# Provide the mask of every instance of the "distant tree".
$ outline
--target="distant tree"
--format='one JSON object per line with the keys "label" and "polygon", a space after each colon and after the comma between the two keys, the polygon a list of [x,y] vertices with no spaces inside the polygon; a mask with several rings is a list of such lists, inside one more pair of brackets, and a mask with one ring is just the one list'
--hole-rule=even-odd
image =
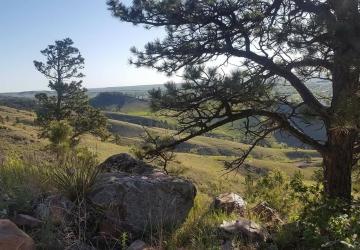
{"label": "distant tree", "polygon": [[103,92],[105,93],[100,93],[95,97],[90,100],[90,104],[94,107],[96,108],[107,109],[113,109],[120,110],[127,101],[134,99],[135,98],[131,97],[119,92]]}
{"label": "distant tree", "polygon": [[120,145],[121,141],[121,139],[120,135],[116,133],[114,136],[114,138],[113,142],[118,145]]}
{"label": "distant tree", "polygon": [[51,121],[46,131],[46,136],[49,140],[51,144],[50,145],[50,149],[56,153],[58,157],[63,155],[69,151],[71,147],[71,140],[73,132],[72,128],[66,121],[62,120],[62,121]]}
{"label": "distant tree", "polygon": [[37,121],[43,129],[42,136],[47,136],[49,127],[52,121],[66,121],[72,128],[71,144],[74,146],[78,143],[80,136],[86,133],[90,133],[97,136],[103,137],[107,135],[106,128],[106,117],[102,115],[100,111],[89,106],[89,100],[86,94],[86,90],[82,85],[82,79],[84,75],[81,71],[84,67],[84,59],[77,48],[73,47],[73,42],[69,37],[63,40],[55,41],[55,45],[50,45],[45,49],[41,51],[42,55],[46,58],[46,62],[34,61],[36,69],[49,79],[49,88],[54,91],[54,95],[48,95],[44,93],[38,94],[36,96],[40,106],[37,111]]}
{"label": "distant tree", "polygon": [[[239,167],[257,143],[276,130],[285,131],[318,151],[323,156],[325,192],[328,196],[350,200],[352,187],[352,167],[359,161],[360,147],[359,129],[360,125],[360,13],[358,0],[268,0],[264,1],[252,0],[164,0],[160,1],[146,0],[135,1],[129,6],[116,0],[109,0],[108,5],[113,15],[123,21],[137,25],[142,24],[147,28],[165,26],[167,35],[164,39],[148,43],[143,52],[133,48],[132,51],[137,58],[131,62],[138,66],[146,66],[171,74],[187,66],[185,74],[185,83],[180,87],[173,84],[168,84],[165,91],[158,90],[151,93],[154,108],[162,110],[170,110],[169,114],[177,118],[181,127],[179,133],[184,136],[174,144],[180,143],[224,125],[242,119],[246,120],[242,131],[253,136],[253,143],[241,158],[227,165],[232,169]],[[326,130],[327,138],[323,141],[313,138],[301,129],[301,124],[312,124],[298,108],[306,106],[310,113]],[[306,84],[319,79],[332,84],[331,103],[321,100]],[[199,65],[215,60],[224,64],[237,66],[234,72],[226,74],[219,69],[205,69]],[[285,93],[280,93],[274,88],[283,85],[292,87],[299,95],[299,101],[292,102]],[[246,122],[253,119],[256,123]]]}
{"label": "distant tree", "polygon": [[32,111],[36,109],[36,101],[30,98],[15,97],[7,96],[1,96],[0,99],[0,105],[9,107],[17,109],[27,110],[31,110]]}

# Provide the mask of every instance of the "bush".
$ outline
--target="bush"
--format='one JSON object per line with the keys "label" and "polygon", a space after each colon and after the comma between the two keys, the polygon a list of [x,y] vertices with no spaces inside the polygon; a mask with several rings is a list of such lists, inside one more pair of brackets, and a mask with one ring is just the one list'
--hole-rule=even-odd
{"label": "bush", "polygon": [[63,156],[58,166],[55,167],[50,174],[50,181],[58,191],[70,200],[74,202],[78,202],[84,200],[91,191],[99,173],[99,168],[97,168],[98,162],[95,154],[86,149],[82,148],[83,149],[79,149],[74,153],[70,153]]}
{"label": "bush", "polygon": [[355,202],[351,205],[350,205],[339,200],[333,200],[324,198],[320,198],[307,205],[299,219],[302,232],[303,230],[304,246],[315,248],[325,247],[329,247],[333,246],[333,249],[340,249],[352,248],[356,249],[360,248],[360,206]]}
{"label": "bush", "polygon": [[17,153],[11,152],[5,157],[5,161],[0,167],[0,190],[1,192],[0,197],[5,201],[0,203],[0,207],[3,216],[11,215],[15,212],[26,212],[31,210],[32,206],[31,201],[42,193],[49,189],[46,182],[47,171],[47,167],[40,166],[33,162],[24,162]]}
{"label": "bush", "polygon": [[307,192],[307,188],[303,182],[304,178],[300,172],[296,172],[293,177],[290,178],[285,174],[279,171],[274,171],[256,180],[250,175],[245,178],[245,196],[247,201],[254,204],[258,202],[265,201],[273,208],[277,210],[281,214],[283,218],[287,218],[291,219],[295,218],[301,209],[303,203],[302,198]]}
{"label": "bush", "polygon": [[99,173],[97,158],[95,154],[85,148],[80,148],[74,152],[65,154],[60,160],[58,165],[53,168],[49,175],[49,182],[54,186],[57,191],[68,199],[73,202],[74,205],[69,212],[65,222],[65,228],[62,229],[64,235],[67,235],[67,241],[69,245],[79,242],[89,243],[92,236],[94,236],[97,226],[99,215],[98,208],[94,206],[88,198],[88,194],[91,192],[96,181]]}
{"label": "bush", "polygon": [[46,131],[46,134],[51,144],[50,145],[50,149],[55,152],[58,156],[58,157],[68,152],[71,146],[71,139],[73,131],[70,125],[65,121],[52,121]]}

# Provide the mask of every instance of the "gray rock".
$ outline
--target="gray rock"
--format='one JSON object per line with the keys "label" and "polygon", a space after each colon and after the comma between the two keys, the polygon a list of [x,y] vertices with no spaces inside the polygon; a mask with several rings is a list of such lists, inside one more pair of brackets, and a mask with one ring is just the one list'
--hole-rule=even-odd
{"label": "gray rock", "polygon": [[141,175],[146,174],[152,174],[155,170],[153,169],[155,168],[150,165],[134,158],[130,155],[125,153],[121,153],[121,154],[114,155],[110,157],[101,164],[98,167],[104,172],[122,172]]}
{"label": "gray rock", "polygon": [[274,209],[270,207],[268,203],[265,201],[263,201],[256,205],[251,211],[256,215],[263,221],[269,223],[274,223],[279,225],[283,224],[283,222],[280,217],[278,212]]}
{"label": "gray rock", "polygon": [[133,242],[127,249],[128,250],[144,250],[148,248],[146,243],[140,240],[137,240]]}
{"label": "gray rock", "polygon": [[192,208],[196,192],[192,183],[183,179],[166,176],[160,177],[133,175],[122,173],[107,173],[101,175],[99,180],[94,190],[90,196],[91,201],[105,210],[105,214],[107,221],[107,226],[116,227],[116,231],[124,230],[136,233],[141,233],[145,231],[149,228],[155,229],[164,226],[176,226],[183,222],[187,216],[188,212]]}
{"label": "gray rock", "polygon": [[270,236],[266,229],[261,226],[258,224],[250,220],[244,219],[243,220],[242,218],[235,221],[232,221],[228,222],[224,221],[222,225],[220,225],[220,229],[227,233],[230,237],[240,236],[252,242],[265,242],[270,239]]}
{"label": "gray rock", "polygon": [[219,209],[229,214],[230,213],[236,213],[240,215],[240,216],[244,216],[246,205],[246,203],[240,195],[233,193],[226,193],[218,196],[214,199],[214,205],[215,209]]}
{"label": "gray rock", "polygon": [[[184,221],[193,205],[196,192],[195,186],[191,182],[181,178],[169,176],[159,172],[147,170],[148,171],[136,171],[138,174],[132,174],[121,172],[102,173],[89,197],[92,202],[103,210],[105,216],[101,228],[104,228],[102,234],[109,234],[115,236],[116,232],[126,231],[132,233],[132,235],[141,235],[150,229],[155,230],[161,227],[176,227]],[[132,158],[128,158],[127,162],[134,168],[142,164]],[[114,169],[108,163],[99,165],[107,169]],[[124,169],[132,172],[130,167],[120,165],[118,169]]]}

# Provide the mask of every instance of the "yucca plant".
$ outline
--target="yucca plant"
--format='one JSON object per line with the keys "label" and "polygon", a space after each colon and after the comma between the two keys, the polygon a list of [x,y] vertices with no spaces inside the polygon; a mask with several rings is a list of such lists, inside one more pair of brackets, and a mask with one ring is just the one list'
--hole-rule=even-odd
{"label": "yucca plant", "polygon": [[71,153],[63,156],[57,167],[50,173],[50,180],[53,184],[56,189],[66,197],[70,200],[74,202],[83,201],[91,191],[95,183],[99,173],[99,169],[97,167],[97,162],[96,155],[86,149],[80,149],[75,153]]}

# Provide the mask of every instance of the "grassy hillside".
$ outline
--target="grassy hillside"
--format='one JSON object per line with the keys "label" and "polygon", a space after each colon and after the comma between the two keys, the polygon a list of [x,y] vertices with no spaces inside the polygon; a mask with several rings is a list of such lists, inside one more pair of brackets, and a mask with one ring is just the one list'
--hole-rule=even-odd
{"label": "grassy hillside", "polygon": [[[116,87],[104,88],[88,89],[88,94],[92,101],[95,107],[108,111],[117,111],[115,112],[106,112],[110,119],[118,120],[128,122],[134,123],[139,125],[152,126],[164,128],[176,128],[176,121],[163,117],[156,116],[150,109],[148,100],[148,91],[154,88],[160,88],[164,85],[141,85],[139,86]],[[27,109],[35,106],[32,99],[38,92],[45,92],[50,95],[52,93],[48,91],[27,91],[29,92],[7,93],[0,94],[0,105],[6,105],[15,108]],[[244,126],[242,120],[240,120],[216,129],[210,133],[211,136],[228,140],[234,140],[240,142],[249,142],[247,137],[240,133],[233,133]],[[274,135],[261,142],[261,145],[275,147],[280,147],[284,145],[303,148],[307,146],[289,134],[277,132]],[[306,123],[298,121],[299,127],[313,138],[319,140],[323,140],[327,137],[321,121],[314,121],[314,125],[310,126]],[[331,95],[329,87],[326,83],[319,82],[309,83],[309,87],[316,93],[320,95],[327,96]],[[290,86],[278,86],[274,91],[285,93],[295,99],[299,98]],[[124,98],[109,98],[104,94],[113,95],[120,95]],[[111,106],[109,103],[110,99],[116,100]],[[123,114],[128,115],[126,118]],[[104,98],[100,98],[103,94]]]}
{"label": "grassy hillside", "polygon": [[[248,206],[246,218],[263,223],[259,218],[252,214],[250,209],[261,201],[268,201],[271,207],[277,210],[282,218],[291,225],[298,219],[305,204],[304,200],[314,195],[309,191],[294,191],[303,188],[313,190],[308,184],[314,184],[313,176],[315,171],[320,169],[321,159],[315,151],[290,148],[278,148],[256,147],[244,165],[236,171],[227,173],[223,166],[224,161],[234,160],[248,145],[223,139],[200,136],[180,146],[173,161],[168,168],[171,175],[179,175],[191,180],[197,186],[197,195],[194,206],[184,224],[177,230],[166,235],[163,242],[158,242],[156,237],[152,245],[165,244],[167,249],[220,249],[221,239],[217,228],[224,220],[235,219],[235,215],[229,215],[213,210],[211,204],[214,196],[226,192],[236,192],[245,198]],[[50,157],[47,150],[48,141],[38,138],[38,129],[34,124],[35,115],[31,112],[0,106],[0,164],[7,154],[12,161],[1,164],[1,180],[6,182],[4,194],[10,194],[11,199],[7,202],[0,204],[0,210],[9,211],[15,207],[16,211],[27,213],[33,209],[32,202],[52,191],[59,191],[48,178],[59,171],[64,163],[54,162],[55,157]],[[85,147],[96,153],[100,162],[110,156],[119,153],[131,153],[134,146],[140,141],[143,127],[137,124],[115,120],[109,120],[113,132],[120,134],[120,140],[115,144],[112,138],[105,142],[89,135],[83,137],[80,147]],[[63,237],[45,226],[40,230],[31,230],[27,231],[35,240],[39,249],[52,249],[55,237],[63,245]],[[279,249],[298,249],[292,247],[292,242],[298,240],[290,237],[297,236],[285,226],[275,233],[275,242],[279,245]],[[147,127],[151,132],[164,134],[175,132],[156,127]],[[238,249],[259,249],[239,242],[238,245],[246,247]],[[256,180],[247,178],[250,173],[254,177],[263,177]],[[267,175],[272,170],[279,170],[284,174],[274,171]],[[286,176],[293,176],[292,180]]]}
{"label": "grassy hillside", "polygon": [[[236,158],[247,145],[239,143],[221,139],[206,137],[198,137],[180,146],[176,155],[175,161],[171,164],[170,169],[194,181],[201,192],[210,194],[228,191],[241,191],[243,187],[244,177],[248,172],[245,168],[241,169],[237,172],[226,173],[223,167],[224,161],[228,161]],[[33,123],[35,116],[32,112],[22,111],[6,107],[0,107],[0,114],[4,121],[0,129],[0,138],[2,142],[0,146],[0,150],[5,154],[13,151],[18,152],[24,157],[36,156],[37,157],[46,157],[46,145],[49,143],[43,139],[39,139],[37,135],[38,129]],[[296,171],[300,171],[305,177],[307,181],[311,181],[312,174],[320,163],[320,158],[316,152],[309,150],[256,147],[250,156],[246,163],[254,171],[260,173],[264,173],[269,170],[279,169],[292,176]],[[103,142],[91,136],[85,136],[82,141],[81,145],[88,147],[93,151],[97,153],[101,161],[114,154],[126,152],[127,153],[131,152],[132,147],[138,143],[143,132],[143,127],[139,125],[132,123],[113,120],[108,120],[112,127],[112,131],[117,133],[121,136],[120,145],[112,143],[110,138],[108,142]],[[169,133],[174,132],[163,129],[154,127],[147,128],[154,133]]]}

